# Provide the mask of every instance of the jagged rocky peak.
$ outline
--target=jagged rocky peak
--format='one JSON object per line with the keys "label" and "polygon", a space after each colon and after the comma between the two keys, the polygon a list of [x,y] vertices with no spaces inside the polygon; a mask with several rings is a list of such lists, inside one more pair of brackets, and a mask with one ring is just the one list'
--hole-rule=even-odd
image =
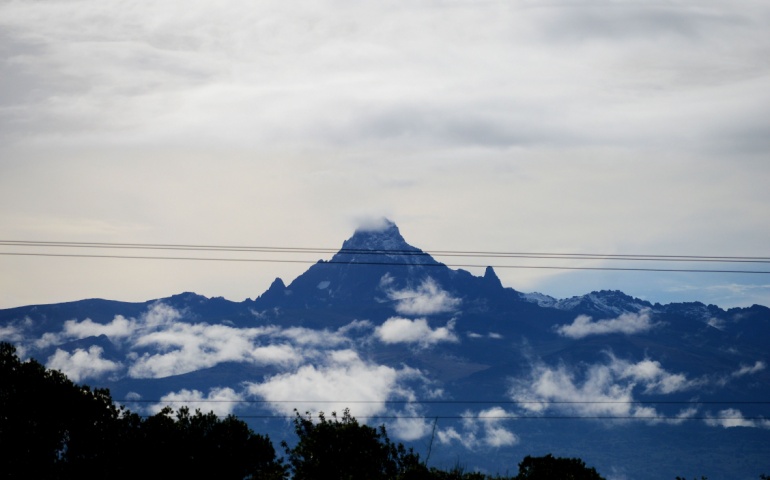
{"label": "jagged rocky peak", "polygon": [[630,296],[618,290],[603,290],[599,291],[594,291],[585,295],[559,300],[555,306],[560,309],[565,310],[574,310],[586,312],[593,314],[598,313],[613,315],[619,315],[623,313],[634,312],[638,312],[645,308],[650,308],[653,306],[649,302]]}
{"label": "jagged rocky peak", "polygon": [[484,279],[488,283],[500,288],[504,287],[503,286],[499,278],[494,270],[492,266],[487,266],[485,270]]}
{"label": "jagged rocky peak", "polygon": [[[388,258],[392,260],[398,257],[398,261],[412,264],[437,263],[429,255],[420,249],[408,244],[401,234],[396,224],[388,219],[383,218],[375,222],[369,222],[356,230],[352,237],[343,242],[342,248],[335,256],[333,260],[338,261],[378,261],[378,259]],[[366,252],[375,252],[374,254]]]}
{"label": "jagged rocky peak", "polygon": [[268,290],[281,291],[285,289],[286,288],[285,284],[281,278],[279,277],[275,277],[277,278],[273,281]]}
{"label": "jagged rocky peak", "polygon": [[343,243],[342,250],[384,250],[388,251],[417,250],[406,242],[395,223],[385,218],[377,222],[371,222],[366,225],[360,227],[355,231],[354,235]]}

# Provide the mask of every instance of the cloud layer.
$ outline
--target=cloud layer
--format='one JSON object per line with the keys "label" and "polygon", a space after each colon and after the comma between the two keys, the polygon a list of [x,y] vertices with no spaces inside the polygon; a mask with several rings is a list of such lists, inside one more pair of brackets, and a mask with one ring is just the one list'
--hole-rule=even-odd
{"label": "cloud layer", "polygon": [[[332,412],[350,408],[352,414],[365,419],[374,415],[397,416],[390,424],[393,435],[401,439],[417,439],[429,433],[430,427],[424,419],[418,417],[421,407],[412,403],[419,395],[433,398],[442,394],[423,373],[406,365],[395,367],[379,364],[362,357],[359,351],[367,342],[406,343],[423,348],[441,342],[458,342],[451,321],[447,326],[431,329],[423,318],[415,320],[393,318],[376,328],[369,321],[359,320],[334,330],[267,325],[249,328],[238,328],[224,324],[195,323],[186,318],[184,313],[158,301],[136,319],[119,316],[104,324],[87,319],[65,321],[61,332],[50,332],[37,339],[26,339],[28,349],[47,348],[105,335],[120,352],[120,359],[107,358],[103,348],[95,345],[87,349],[77,348],[70,351],[59,347],[47,360],[47,367],[59,369],[76,382],[121,378],[156,379],[183,374],[231,362],[271,367],[270,374],[261,379],[250,379],[236,385],[224,386],[212,385],[208,391],[188,389],[167,392],[155,404],[136,403],[142,396],[136,392],[123,399],[133,410],[153,413],[168,405],[176,408],[182,405],[226,415],[246,407],[256,400],[268,410],[281,415],[291,415],[295,408],[302,412]],[[8,334],[24,336],[21,327]],[[394,409],[389,400],[397,400],[402,407]]]}

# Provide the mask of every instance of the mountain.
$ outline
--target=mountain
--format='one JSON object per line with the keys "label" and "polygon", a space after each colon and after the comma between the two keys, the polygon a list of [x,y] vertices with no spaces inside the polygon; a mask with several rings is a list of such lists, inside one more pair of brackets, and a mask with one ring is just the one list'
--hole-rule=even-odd
{"label": "mountain", "polygon": [[34,357],[80,382],[110,389],[115,399],[134,411],[151,412],[166,404],[240,415],[258,432],[267,433],[276,441],[289,440],[287,418],[297,411],[351,411],[359,420],[386,425],[392,436],[414,447],[434,465],[447,469],[460,461],[467,468],[510,474],[525,455],[578,456],[608,478],[641,480],[706,475],[712,480],[751,478],[770,472],[769,354],[770,309],[761,305],[726,310],[701,303],[654,304],[617,291],[597,291],[566,299],[504,287],[491,266],[481,276],[450,268],[405,241],[396,225],[387,221],[377,229],[359,229],[330,260],[320,260],[287,285],[280,277],[260,296],[238,303],[188,292],[140,303],[94,299],[0,310],[0,339],[14,343],[23,356]]}

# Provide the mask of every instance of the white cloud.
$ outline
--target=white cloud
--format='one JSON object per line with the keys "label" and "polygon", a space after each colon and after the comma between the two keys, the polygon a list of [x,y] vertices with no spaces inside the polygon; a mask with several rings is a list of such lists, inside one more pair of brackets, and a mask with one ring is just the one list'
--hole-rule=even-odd
{"label": "white cloud", "polygon": [[689,420],[693,417],[699,412],[698,407],[694,406],[682,410],[673,417],[666,420],[666,423],[677,425],[681,424]]}
{"label": "white cloud", "polygon": [[324,355],[322,350],[350,345],[354,342],[349,335],[373,329],[371,322],[364,320],[357,320],[341,327],[335,331],[317,330],[301,327],[280,328],[272,325],[250,328],[238,328],[224,324],[191,323],[183,320],[183,313],[161,302],[155,302],[146,312],[135,319],[118,315],[110,322],[101,324],[88,319],[82,321],[70,320],[65,322],[61,331],[47,333],[33,343],[38,349],[72,340],[98,335],[107,335],[111,340],[121,342],[123,348],[127,350],[127,375],[134,378],[159,378],[191,372],[199,369],[211,367],[223,362],[244,362],[288,368],[296,367],[308,359]]}
{"label": "white cloud", "polygon": [[714,380],[714,383],[719,386],[725,386],[734,380],[749,375],[753,375],[765,369],[767,365],[762,361],[757,361],[752,365],[742,365],[736,370],[732,372],[728,375],[724,375]]}
{"label": "white cloud", "polygon": [[553,367],[540,363],[533,365],[529,378],[514,379],[509,393],[522,409],[535,413],[542,413],[550,409],[582,416],[637,417],[657,417],[655,409],[634,403],[634,392],[638,387],[645,393],[669,394],[686,390],[702,383],[698,381],[689,381],[683,374],[672,374],[663,369],[659,362],[647,359],[634,363],[618,359],[610,354],[608,363],[589,365],[583,369],[571,368],[564,365]]}
{"label": "white cloud", "polygon": [[[165,353],[144,353],[129,367],[129,375],[136,378],[158,378],[185,373],[213,366],[219,363],[228,361],[239,362],[253,358],[254,347],[252,342],[254,338],[265,334],[272,329],[242,329],[221,325],[175,323],[168,325],[166,329],[152,332],[137,338],[133,347],[154,347]],[[266,360],[268,356],[262,355],[261,360]]]}
{"label": "white cloud", "polygon": [[555,329],[560,335],[577,339],[592,335],[601,335],[615,333],[632,334],[644,332],[654,328],[657,324],[651,323],[650,313],[649,309],[645,309],[637,313],[625,313],[613,319],[600,320],[594,322],[591,316],[581,315],[574,320],[572,324],[559,326]]}
{"label": "white cloud", "polygon": [[386,217],[366,215],[358,215],[355,219],[357,226],[356,230],[364,232],[380,232],[384,231],[392,225],[392,224]]}
{"label": "white cloud", "polygon": [[533,412],[543,412],[553,407],[587,416],[628,416],[631,412],[633,399],[632,392],[634,384],[627,383],[616,383],[611,369],[603,365],[591,366],[585,374],[585,379],[581,385],[577,376],[564,365],[552,368],[540,363],[533,367],[530,378],[516,380],[510,391],[512,398],[519,403],[520,408]]}
{"label": "white cloud", "polygon": [[300,345],[313,346],[327,348],[331,348],[340,346],[350,342],[350,339],[344,335],[351,328],[356,328],[349,325],[333,332],[325,329],[313,329],[302,327],[292,327],[276,331],[272,336],[278,338],[286,338]]}
{"label": "white cloud", "polygon": [[612,369],[619,374],[619,378],[628,378],[643,385],[645,389],[645,393],[657,393],[668,394],[684,390],[691,388],[700,382],[689,382],[684,374],[673,374],[664,370],[659,362],[646,359],[634,364],[626,362],[613,358]]}
{"label": "white cloud", "polygon": [[403,410],[398,412],[393,412],[393,415],[399,417],[395,420],[388,423],[388,432],[398,439],[405,441],[413,441],[424,437],[431,432],[432,426],[426,419],[421,417],[422,410],[416,404],[407,404]]}
{"label": "white cloud", "polygon": [[145,327],[150,328],[155,328],[170,325],[182,318],[182,313],[174,308],[161,302],[156,302],[150,306],[147,312],[141,316],[141,320]]}
{"label": "white cloud", "polygon": [[257,347],[250,352],[250,356],[256,363],[264,365],[271,365],[290,366],[300,364],[303,358],[300,351],[288,344],[279,344],[277,345],[270,345]]}
{"label": "white cloud", "polygon": [[155,302],[137,319],[128,319],[121,315],[116,315],[113,320],[105,324],[100,324],[88,318],[82,321],[73,319],[65,321],[61,331],[44,333],[39,339],[33,341],[33,345],[39,349],[61,344],[72,339],[80,339],[92,336],[105,335],[113,341],[120,341],[126,339],[135,340],[136,336],[170,327],[178,320],[182,318],[182,313],[172,307],[160,302]]}
{"label": "white cloud", "polygon": [[469,338],[477,339],[480,338],[501,339],[503,338],[503,336],[497,333],[493,332],[489,332],[486,336],[478,333],[470,331],[466,333]]}
{"label": "white cloud", "polygon": [[108,337],[112,340],[119,339],[131,336],[136,330],[139,323],[133,319],[127,319],[121,315],[116,315],[112,321],[106,324],[101,324],[94,322],[88,318],[80,322],[76,320],[68,320],[64,322],[63,335],[69,338],[85,338],[91,336],[97,336],[104,335]]}
{"label": "white cloud", "polygon": [[294,371],[269,377],[263,383],[252,383],[248,385],[248,392],[269,402],[272,409],[285,414],[291,414],[295,408],[302,412],[335,411],[340,412],[348,407],[354,416],[368,416],[383,413],[386,408],[385,401],[395,396],[403,396],[411,393],[401,386],[399,382],[414,377],[416,372],[407,368],[399,370],[386,366],[365,362],[353,350],[342,350],[326,353],[323,365],[304,365]]}
{"label": "white cloud", "polygon": [[72,353],[59,349],[48,359],[46,366],[51,369],[59,370],[74,382],[79,382],[87,378],[98,378],[102,377],[106,374],[116,372],[123,368],[121,363],[102,358],[103,348],[94,345],[87,350],[77,349]]}
{"label": "white cloud", "polygon": [[723,330],[725,326],[725,322],[722,320],[715,317],[712,317],[707,321],[707,325],[717,329],[719,330]]}
{"label": "white cloud", "polygon": [[467,411],[463,414],[462,427],[460,431],[452,427],[439,430],[437,434],[439,442],[446,444],[458,442],[468,449],[476,449],[480,447],[490,447],[495,448],[514,445],[519,442],[518,436],[500,424],[512,415],[500,407],[494,407],[474,413]]}
{"label": "white cloud", "polygon": [[23,339],[22,329],[17,327],[13,325],[7,325],[5,326],[0,326],[0,340],[10,342],[18,342]]}
{"label": "white cloud", "polygon": [[426,319],[417,319],[413,320],[397,317],[392,317],[387,320],[380,326],[375,329],[375,336],[385,343],[405,343],[418,344],[425,347],[442,342],[458,342],[459,340],[454,331],[454,321],[449,321],[445,327],[431,328]]}
{"label": "white cloud", "polygon": [[751,375],[761,371],[766,368],[766,364],[762,361],[756,361],[754,365],[743,365],[736,371],[731,374],[732,377],[741,377],[747,375]]}
{"label": "white cloud", "polygon": [[212,412],[219,416],[223,416],[231,414],[244,400],[242,395],[229,388],[212,388],[207,395],[197,390],[191,390],[183,389],[177,392],[172,392],[162,396],[159,403],[153,405],[148,408],[151,413],[156,413],[166,406],[171,406],[175,411],[184,406],[188,406],[192,412],[198,409],[204,413]]}
{"label": "white cloud", "polygon": [[710,416],[705,421],[706,424],[712,426],[719,426],[724,428],[745,427],[757,427],[770,428],[770,420],[746,418],[740,410],[730,408],[719,411],[716,416]]}
{"label": "white cloud", "polygon": [[403,315],[430,315],[455,311],[462,301],[458,298],[453,297],[443,289],[430,277],[424,280],[416,289],[391,290],[387,292],[390,299],[397,302],[395,308],[397,312]]}

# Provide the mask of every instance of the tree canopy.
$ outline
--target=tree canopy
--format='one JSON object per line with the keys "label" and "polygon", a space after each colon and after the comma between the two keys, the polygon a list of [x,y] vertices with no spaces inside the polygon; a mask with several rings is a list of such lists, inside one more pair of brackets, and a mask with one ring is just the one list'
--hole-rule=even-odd
{"label": "tree canopy", "polygon": [[550,453],[542,457],[536,457],[526,456],[519,465],[519,473],[514,480],[604,480],[593,467],[587,467],[585,463],[581,459],[575,458],[567,458],[553,457]]}
{"label": "tree canopy", "polygon": [[324,478],[344,480],[382,480],[402,478],[419,471],[428,471],[420,463],[419,456],[399,443],[392,443],[384,426],[377,428],[358,423],[346,408],[340,418],[334,411],[328,419],[324,413],[318,414],[318,421],[314,422],[310,414],[302,417],[295,409],[294,429],[299,441],[292,447],[283,442],[294,480],[307,480]]}
{"label": "tree canopy", "polygon": [[205,414],[197,410],[193,413],[184,407],[175,412],[168,407],[147,418],[115,406],[108,390],[76,385],[60,372],[47,369],[36,360],[20,361],[13,345],[0,342],[0,377],[2,384],[0,391],[0,479],[88,479],[121,478],[252,479],[276,480],[286,478],[286,469],[276,456],[274,448],[268,437],[256,434],[243,422],[232,415],[222,419],[211,413]]}

